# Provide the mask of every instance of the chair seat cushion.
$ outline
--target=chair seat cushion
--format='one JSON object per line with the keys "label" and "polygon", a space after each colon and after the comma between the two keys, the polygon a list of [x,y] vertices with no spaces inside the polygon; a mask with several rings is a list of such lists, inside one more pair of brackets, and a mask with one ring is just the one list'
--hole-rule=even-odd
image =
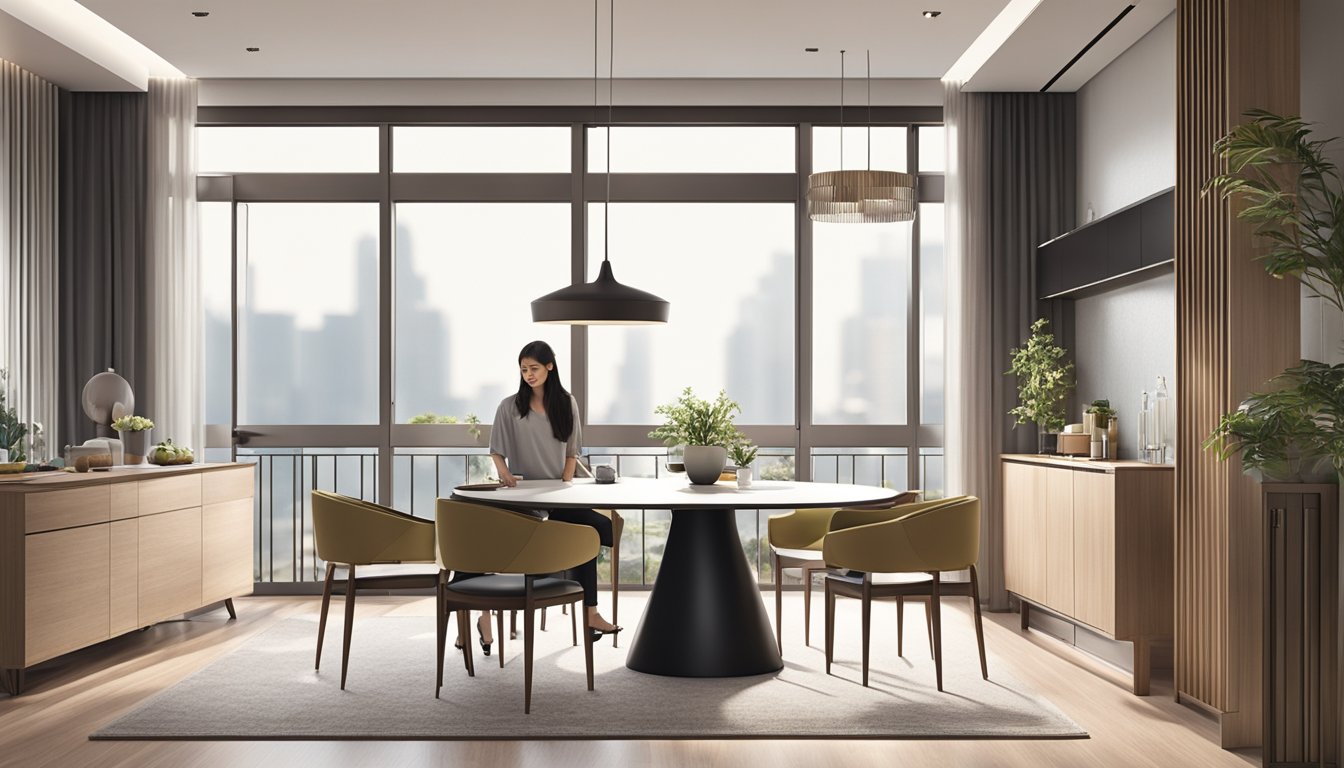
{"label": "chair seat cushion", "polygon": [[[525,593],[525,577],[521,575],[505,574],[496,574],[477,577],[451,583],[446,587],[449,591],[470,595],[492,597],[523,597]],[[533,593],[536,598],[550,598],[572,593],[582,594],[582,587],[577,582],[559,578],[546,577],[535,579],[533,583]]]}
{"label": "chair seat cushion", "polygon": [[[931,583],[931,577],[925,573],[874,573],[872,583],[876,585]],[[862,584],[864,573],[857,571],[840,570],[829,574],[828,578],[856,584]]]}
{"label": "chair seat cushion", "polygon": [[816,549],[801,549],[777,547],[771,547],[773,553],[784,559],[789,559],[801,561],[820,561],[823,559],[820,547]]}

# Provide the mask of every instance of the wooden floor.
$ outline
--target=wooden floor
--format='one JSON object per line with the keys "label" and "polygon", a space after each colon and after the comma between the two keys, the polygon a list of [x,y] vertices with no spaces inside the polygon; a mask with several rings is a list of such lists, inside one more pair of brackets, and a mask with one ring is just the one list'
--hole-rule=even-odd
{"label": "wooden floor", "polygon": [[[0,766],[230,766],[237,765],[308,766],[603,766],[766,765],[850,768],[869,765],[1009,766],[1169,766],[1259,766],[1259,751],[1228,752],[1217,747],[1213,721],[1173,701],[1169,673],[1154,680],[1152,696],[1140,698],[1128,693],[1124,674],[1037,632],[1020,633],[1015,614],[987,614],[986,642],[992,656],[990,674],[999,663],[1058,706],[1091,734],[1091,739],[1056,741],[863,741],[811,740],[474,742],[89,742],[88,734],[235,647],[256,632],[287,616],[317,612],[316,597],[262,597],[237,600],[238,622],[229,622],[223,609],[182,621],[165,623],[47,663],[28,672],[28,692],[17,698],[0,697]],[[432,615],[432,601],[423,598],[369,597],[360,599],[360,615]],[[786,643],[800,641],[801,593],[787,594]],[[623,593],[621,617],[631,626],[641,610],[646,593]],[[958,606],[945,631],[970,631],[966,612]],[[911,605],[906,630],[920,632],[923,622]],[[891,650],[875,644],[874,665]],[[330,637],[339,653],[339,622]],[[814,643],[822,641],[821,624],[813,627]],[[906,652],[923,639],[912,634]],[[974,659],[947,659],[947,663],[975,663]],[[606,646],[597,652],[621,653]]]}

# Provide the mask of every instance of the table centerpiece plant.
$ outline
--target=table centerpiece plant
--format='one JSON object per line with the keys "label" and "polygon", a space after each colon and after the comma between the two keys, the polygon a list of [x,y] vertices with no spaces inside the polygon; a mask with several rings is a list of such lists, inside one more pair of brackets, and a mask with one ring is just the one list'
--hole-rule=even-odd
{"label": "table centerpiece plant", "polygon": [[1058,434],[1065,426],[1066,401],[1074,386],[1074,366],[1072,362],[1064,362],[1066,351],[1054,343],[1054,335],[1048,331],[1049,321],[1041,317],[1030,326],[1031,335],[1024,346],[1010,350],[1011,367],[1008,372],[1016,376],[1018,384],[1018,404],[1008,412],[1016,418],[1016,425],[1035,423],[1038,428],[1038,453],[1053,454],[1057,451]]}
{"label": "table centerpiece plant", "polygon": [[740,488],[750,487],[753,479],[753,470],[752,465],[756,459],[759,449],[748,440],[742,439],[732,445],[729,450],[729,455],[736,467],[736,477],[737,483]]}
{"label": "table centerpiece plant", "polygon": [[687,474],[693,484],[711,484],[717,482],[727,463],[729,448],[746,439],[734,424],[734,419],[741,409],[739,404],[728,398],[725,391],[721,389],[713,403],[698,397],[688,386],[675,401],[657,406],[654,413],[664,417],[665,422],[649,433],[649,437],[660,440],[667,446],[685,445],[684,462]]}
{"label": "table centerpiece plant", "polygon": [[135,465],[143,463],[150,450],[151,443],[150,438],[154,423],[149,418],[133,415],[126,415],[114,420],[110,426],[117,431],[123,444],[125,465]]}

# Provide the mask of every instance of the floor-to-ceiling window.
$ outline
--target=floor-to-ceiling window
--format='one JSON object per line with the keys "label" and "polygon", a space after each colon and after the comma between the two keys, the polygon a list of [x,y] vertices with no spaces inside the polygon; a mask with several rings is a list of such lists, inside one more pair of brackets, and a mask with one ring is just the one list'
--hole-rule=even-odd
{"label": "floor-to-ceiling window", "polygon": [[[941,493],[943,396],[942,133],[936,109],[876,109],[873,129],[846,127],[844,137],[815,110],[666,109],[619,117],[610,132],[571,110],[525,110],[501,119],[487,109],[405,116],[382,111],[204,110],[200,129],[202,222],[206,308],[208,456],[259,464],[257,580],[280,583],[311,581],[322,571],[312,547],[307,492],[318,487],[385,502],[418,515],[432,517],[434,498],[493,472],[485,448],[497,402],[516,389],[516,353],[524,343],[540,337],[555,347],[566,383],[582,404],[585,451],[596,461],[616,463],[624,476],[662,476],[664,448],[648,438],[655,407],[688,386],[710,398],[721,388],[744,407],[738,424],[762,449],[756,468],[760,477],[867,483]],[[806,179],[810,170],[865,167],[918,173],[920,206],[916,222],[878,225],[813,224],[806,217]],[[531,324],[529,302],[581,275],[591,276],[606,255],[622,282],[660,294],[673,305],[668,326],[574,328]],[[666,509],[628,513],[620,578],[625,585],[653,582],[670,521]],[[763,581],[769,579],[764,512],[743,510],[737,522],[747,555]]]}

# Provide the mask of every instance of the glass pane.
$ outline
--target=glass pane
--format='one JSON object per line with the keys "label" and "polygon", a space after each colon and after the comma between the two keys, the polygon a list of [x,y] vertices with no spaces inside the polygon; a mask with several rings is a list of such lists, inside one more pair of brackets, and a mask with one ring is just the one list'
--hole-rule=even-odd
{"label": "glass pane", "polygon": [[812,449],[813,482],[847,483],[876,486],[902,490],[908,489],[908,452],[907,448],[882,447],[828,447]]}
{"label": "glass pane", "polygon": [[198,236],[201,265],[201,298],[204,311],[204,374],[202,403],[204,423],[216,425],[232,425],[232,245],[232,204],[225,202],[200,202],[198,206]]}
{"label": "glass pane", "polygon": [[846,126],[843,135],[843,164],[841,160],[841,130],[839,126],[824,127],[813,127],[812,172],[846,169],[865,169],[907,172],[907,127],[871,127],[871,164],[869,160],[869,129],[865,126]]}
{"label": "glass pane", "polygon": [[918,160],[918,168],[921,173],[941,173],[946,171],[946,132],[944,126],[920,126],[918,130],[919,153]]}
{"label": "glass pane", "polygon": [[239,304],[239,424],[375,424],[379,423],[378,390],[378,239],[379,213],[377,203],[256,203],[239,206],[239,241],[245,249]]}
{"label": "glass pane", "polygon": [[202,173],[374,173],[378,172],[378,127],[329,127],[198,127],[198,171]]}
{"label": "glass pane", "polygon": [[813,226],[813,422],[820,424],[905,424],[907,420],[907,376],[912,227],[910,223],[849,225],[821,224]]}
{"label": "glass pane", "polygon": [[562,383],[571,388],[570,327],[532,324],[529,302],[570,283],[570,205],[549,203],[528,204],[498,203],[440,204],[402,203],[395,206],[396,314],[395,419],[403,424],[416,417],[464,419],[473,414],[489,424],[501,399],[518,391],[517,351],[536,338],[548,342],[556,352]]}
{"label": "glass pane", "polygon": [[393,171],[398,173],[415,172],[459,173],[569,173],[571,169],[571,128],[561,126],[511,127],[485,126],[481,127],[395,126],[393,130]]}
{"label": "glass pane", "polygon": [[944,203],[931,203],[919,205],[920,256],[921,354],[921,424],[940,424],[944,422],[945,312]]}
{"label": "glass pane", "polygon": [[[611,262],[616,278],[627,285],[655,293],[672,304],[668,325],[638,327],[594,326],[589,329],[589,422],[603,424],[652,424],[655,405],[671,401],[688,385],[700,396],[711,400],[721,388],[743,407],[738,424],[793,424],[794,418],[794,206],[790,204],[615,204],[611,206]],[[603,255],[603,205],[589,205],[589,275],[596,274]]]}
{"label": "glass pane", "polygon": [[[795,129],[787,126],[726,127],[632,127],[611,127],[611,167],[615,173],[635,172],[658,173],[793,173],[796,167]],[[607,128],[597,127],[588,129],[588,172],[603,172],[606,168]]]}
{"label": "glass pane", "polygon": [[946,492],[944,473],[944,452],[942,448],[920,448],[920,461],[921,487],[924,492],[922,496],[926,499],[945,498]]}
{"label": "glass pane", "polygon": [[482,482],[495,474],[493,463],[490,459],[487,448],[424,449],[396,448],[393,460],[393,508],[422,518],[433,519],[437,498],[451,495],[452,489],[457,485]]}

